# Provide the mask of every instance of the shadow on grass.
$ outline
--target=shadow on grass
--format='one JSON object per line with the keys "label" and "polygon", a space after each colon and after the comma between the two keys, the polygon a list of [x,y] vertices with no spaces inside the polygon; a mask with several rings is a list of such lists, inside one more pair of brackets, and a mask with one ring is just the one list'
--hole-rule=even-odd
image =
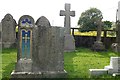
{"label": "shadow on grass", "polygon": [[75,73],[74,68],[73,58],[77,56],[75,53],[77,53],[75,51],[73,52],[65,52],[64,55],[65,59],[64,57],[64,67],[67,72],[67,78],[71,78],[71,74],[73,78],[74,77],[73,74]]}
{"label": "shadow on grass", "polygon": [[11,74],[15,67],[15,63],[10,63],[6,66],[4,67],[6,68],[3,68],[2,76],[2,80],[9,80]]}
{"label": "shadow on grass", "polygon": [[17,52],[17,49],[15,48],[6,48],[2,49],[2,54],[8,54],[13,52]]}

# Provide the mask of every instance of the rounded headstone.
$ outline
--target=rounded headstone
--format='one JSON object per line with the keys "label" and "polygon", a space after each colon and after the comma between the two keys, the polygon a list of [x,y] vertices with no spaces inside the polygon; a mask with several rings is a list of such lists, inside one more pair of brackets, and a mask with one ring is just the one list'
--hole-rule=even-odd
{"label": "rounded headstone", "polygon": [[51,26],[49,21],[46,17],[42,16],[36,21],[36,24],[39,28],[39,26],[51,27]]}
{"label": "rounded headstone", "polygon": [[25,27],[25,26],[28,27],[34,27],[35,25],[34,20],[31,16],[27,15],[23,15],[22,18],[21,16],[18,22],[18,26]]}

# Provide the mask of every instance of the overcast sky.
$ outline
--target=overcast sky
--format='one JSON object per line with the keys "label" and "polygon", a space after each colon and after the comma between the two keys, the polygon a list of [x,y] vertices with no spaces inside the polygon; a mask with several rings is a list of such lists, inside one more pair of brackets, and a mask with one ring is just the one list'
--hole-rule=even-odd
{"label": "overcast sky", "polygon": [[70,3],[71,5],[71,12],[73,9],[76,13],[76,16],[75,17],[71,17],[71,25],[72,27],[76,27],[77,25],[78,20],[82,12],[93,7],[97,8],[101,10],[103,14],[103,20],[107,20],[114,21],[116,20],[116,10],[118,7],[118,1],[120,0],[1,0],[0,3],[0,21],[5,15],[5,14],[9,13],[14,16],[13,17],[18,23],[19,18],[23,15],[29,15],[33,17],[35,21],[41,16],[43,16],[47,17],[51,24],[51,25],[56,26],[64,26],[64,18],[63,16],[59,16],[60,10],[64,10],[64,4],[66,3]]}

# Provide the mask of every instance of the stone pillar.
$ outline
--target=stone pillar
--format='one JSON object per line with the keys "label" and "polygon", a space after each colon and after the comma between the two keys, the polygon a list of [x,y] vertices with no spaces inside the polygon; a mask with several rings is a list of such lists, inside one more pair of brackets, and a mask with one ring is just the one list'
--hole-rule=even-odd
{"label": "stone pillar", "polygon": [[101,51],[105,50],[105,47],[101,41],[101,33],[102,23],[102,19],[98,20],[97,24],[98,22],[97,33],[96,41],[95,41],[93,46],[93,50],[97,51]]}

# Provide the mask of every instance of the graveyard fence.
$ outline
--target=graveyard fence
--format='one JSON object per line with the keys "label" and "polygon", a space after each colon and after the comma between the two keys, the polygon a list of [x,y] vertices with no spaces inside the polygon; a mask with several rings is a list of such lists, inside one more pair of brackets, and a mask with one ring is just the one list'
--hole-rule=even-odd
{"label": "graveyard fence", "polygon": [[[71,28],[72,32],[73,37],[74,35],[75,41],[75,46],[78,47],[85,47],[89,48],[93,45],[96,40],[96,36],[86,36],[76,35],[74,34],[75,30],[78,30],[80,28]],[[103,37],[101,37],[101,39],[103,43],[107,49],[111,47],[112,43],[115,43],[116,41],[116,37],[107,37],[107,32],[110,31],[114,31],[112,30],[102,30],[104,33]],[[16,31],[16,38],[18,38],[17,34],[18,34]]]}
{"label": "graveyard fence", "polygon": [[[94,43],[96,40],[96,36],[86,36],[76,35],[74,34],[75,30],[78,30],[80,28],[71,28],[72,32],[73,37],[74,35],[75,41],[75,46],[78,47],[84,47],[91,48]],[[105,46],[106,49],[107,47],[107,49],[111,47],[112,43],[115,43],[116,41],[116,37],[107,37],[107,33],[108,31],[113,32],[113,30],[102,30],[104,33],[102,38],[101,36],[101,40]],[[90,31],[94,31],[96,30],[92,30]]]}

